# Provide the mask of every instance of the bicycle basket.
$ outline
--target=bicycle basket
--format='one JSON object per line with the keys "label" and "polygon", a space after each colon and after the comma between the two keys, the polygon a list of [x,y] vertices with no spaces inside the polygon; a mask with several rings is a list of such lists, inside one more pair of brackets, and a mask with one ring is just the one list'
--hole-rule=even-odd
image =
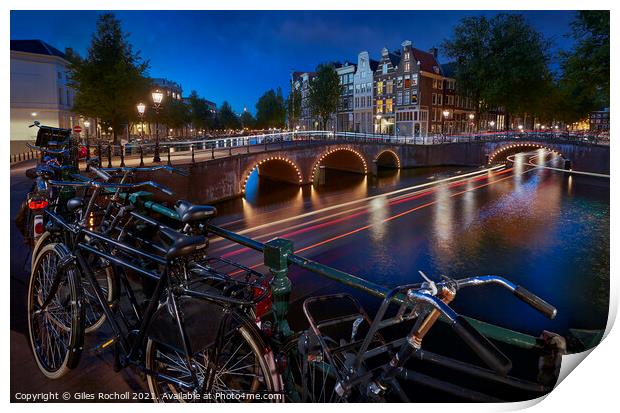
{"label": "bicycle basket", "polygon": [[71,135],[71,129],[66,129],[54,128],[46,126],[41,126],[38,131],[36,141],[36,146],[43,147],[48,147],[51,145],[57,145],[63,143],[69,139]]}

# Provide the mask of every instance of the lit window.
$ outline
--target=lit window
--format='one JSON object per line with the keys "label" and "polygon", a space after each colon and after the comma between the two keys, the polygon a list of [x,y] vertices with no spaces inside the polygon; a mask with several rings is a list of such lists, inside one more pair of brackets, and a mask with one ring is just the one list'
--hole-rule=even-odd
{"label": "lit window", "polygon": [[379,81],[378,83],[377,81],[377,95],[382,95],[383,93],[383,81]]}
{"label": "lit window", "polygon": [[377,100],[377,113],[383,113],[383,100]]}
{"label": "lit window", "polygon": [[386,111],[387,113],[391,113],[393,110],[392,103],[392,99],[390,98],[391,99],[386,99]]}
{"label": "lit window", "polygon": [[384,63],[382,67],[382,74],[387,74],[388,68],[387,63]]}

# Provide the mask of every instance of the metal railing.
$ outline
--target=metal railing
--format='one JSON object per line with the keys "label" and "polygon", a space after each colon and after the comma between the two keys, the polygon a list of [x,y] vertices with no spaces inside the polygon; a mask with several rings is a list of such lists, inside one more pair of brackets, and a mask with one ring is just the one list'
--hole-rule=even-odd
{"label": "metal railing", "polygon": [[[583,145],[609,145],[609,138],[604,139],[591,135],[573,135],[565,133],[534,131],[487,132],[483,133],[454,135],[408,136],[399,136],[365,133],[322,131],[299,131],[224,137],[196,140],[161,141],[159,147],[161,160],[171,166],[173,162],[187,164],[229,156],[320,144],[327,142],[340,143],[364,143],[398,145],[438,145],[458,143],[473,143],[532,140],[537,142],[558,143],[569,143]],[[155,142],[146,143],[130,143],[122,145],[104,144],[86,145],[87,158],[94,156],[99,158],[102,166],[124,166],[128,163],[142,166],[151,162],[155,149]],[[11,162],[33,158],[37,153],[26,153],[11,156]]]}

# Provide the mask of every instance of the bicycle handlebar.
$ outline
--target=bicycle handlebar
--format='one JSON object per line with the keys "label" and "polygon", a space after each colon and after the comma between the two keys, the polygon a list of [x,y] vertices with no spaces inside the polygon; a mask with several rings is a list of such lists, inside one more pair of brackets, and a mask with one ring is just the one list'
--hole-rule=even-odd
{"label": "bicycle handlebar", "polygon": [[180,170],[180,169],[165,165],[158,165],[160,166],[144,167],[120,167],[104,168],[100,168],[101,170],[111,172],[148,172],[160,170],[165,170],[171,173],[176,173],[182,176],[188,176],[187,172]]}
{"label": "bicycle handlebar", "polygon": [[43,148],[29,143],[25,143],[27,144],[25,145],[31,149],[42,152],[47,153],[59,155],[63,155],[69,151],[68,149],[57,149],[59,150]]}
{"label": "bicycle handlebar", "polygon": [[164,193],[171,196],[175,193],[168,188],[153,181],[146,181],[135,183],[115,183],[101,182],[92,180],[86,181],[66,181],[50,180],[48,183],[53,186],[62,186],[83,187],[112,188],[119,189],[117,188],[133,189],[146,186],[149,186],[159,190]]}
{"label": "bicycle handlebar", "polygon": [[485,364],[500,374],[506,375],[512,367],[512,362],[494,345],[485,337],[469,324],[464,318],[459,315],[446,304],[435,296],[417,291],[412,289],[407,292],[407,298],[412,301],[420,301],[425,302],[431,305],[439,311],[450,321],[450,325],[460,337],[482,360]]}
{"label": "bicycle handlebar", "polygon": [[517,297],[552,320],[557,314],[557,309],[553,306],[541,298],[526,289],[507,280],[501,277],[492,275],[483,276],[471,277],[455,281],[459,289],[460,288],[490,284],[497,284],[509,290]]}

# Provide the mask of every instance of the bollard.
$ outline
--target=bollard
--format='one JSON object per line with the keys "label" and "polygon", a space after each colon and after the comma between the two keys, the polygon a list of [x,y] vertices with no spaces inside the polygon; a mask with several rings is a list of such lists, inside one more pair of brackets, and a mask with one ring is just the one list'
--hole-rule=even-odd
{"label": "bollard", "polygon": [[191,161],[193,165],[195,162],[194,146],[192,144],[191,147]]}
{"label": "bollard", "polygon": [[144,167],[144,159],[143,148],[141,144],[139,147],[140,158],[140,162],[139,167]]}
{"label": "bollard", "polygon": [[125,149],[124,145],[121,145],[120,148],[120,160],[121,158],[120,164],[120,168],[125,167],[124,156]]}
{"label": "bollard", "polygon": [[171,159],[171,149],[169,145],[167,148],[167,162],[168,166],[172,166]]}
{"label": "bollard", "polygon": [[232,156],[232,142],[230,147],[229,145],[229,156]]}
{"label": "bollard", "polygon": [[108,159],[108,163],[107,167],[110,168],[112,167],[112,149],[111,145],[108,144],[107,151]]}
{"label": "bollard", "polygon": [[275,322],[276,334],[286,337],[293,335],[287,320],[289,300],[292,284],[288,276],[288,266],[287,257],[293,253],[293,245],[292,241],[286,239],[278,238],[268,242],[264,246],[264,263],[270,270],[273,275],[271,282],[273,297],[273,311]]}
{"label": "bollard", "polygon": [[247,153],[250,153],[250,144],[249,139],[250,138],[246,139],[247,147]]}
{"label": "bollard", "polygon": [[98,165],[100,168],[102,165],[102,149],[101,144],[98,144],[97,147]]}

